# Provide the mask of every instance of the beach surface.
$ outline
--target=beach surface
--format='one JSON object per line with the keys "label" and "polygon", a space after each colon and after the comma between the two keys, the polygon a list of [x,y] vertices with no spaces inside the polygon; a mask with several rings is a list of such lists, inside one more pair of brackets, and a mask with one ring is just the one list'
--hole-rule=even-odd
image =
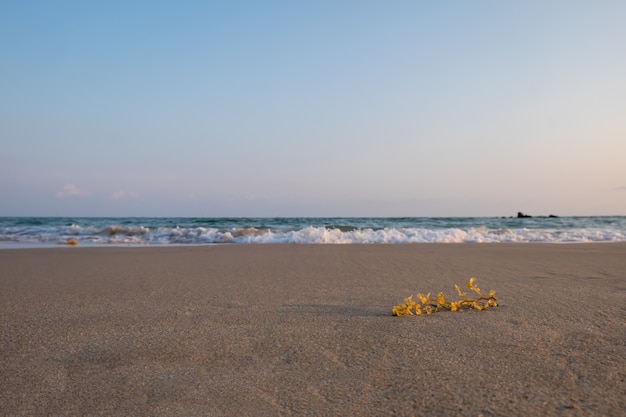
{"label": "beach surface", "polygon": [[[626,406],[626,243],[600,244],[422,244],[400,245],[233,245],[129,248],[119,247],[95,248],[0,249],[0,416],[336,416],[431,416],[624,416]],[[484,311],[443,311],[425,316],[392,317],[390,309],[411,294],[442,291],[455,300],[454,284],[464,285],[471,276],[484,292],[494,289],[500,306]]]}

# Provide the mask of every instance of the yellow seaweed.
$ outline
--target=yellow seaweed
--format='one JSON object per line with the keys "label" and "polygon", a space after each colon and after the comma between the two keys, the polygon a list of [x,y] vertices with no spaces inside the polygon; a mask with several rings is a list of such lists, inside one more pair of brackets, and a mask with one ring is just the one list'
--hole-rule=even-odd
{"label": "yellow seaweed", "polygon": [[472,276],[466,284],[467,288],[474,292],[478,296],[475,298],[469,298],[465,292],[461,291],[458,285],[454,285],[460,299],[455,301],[447,301],[443,292],[439,292],[436,298],[432,298],[430,293],[424,295],[421,293],[416,294],[421,303],[412,300],[412,295],[406,298],[404,303],[398,304],[391,309],[394,316],[431,314],[442,309],[446,309],[454,312],[463,307],[474,309],[479,311],[497,306],[497,301],[494,290],[490,290],[487,296],[483,295],[481,291],[475,284],[476,278]]}

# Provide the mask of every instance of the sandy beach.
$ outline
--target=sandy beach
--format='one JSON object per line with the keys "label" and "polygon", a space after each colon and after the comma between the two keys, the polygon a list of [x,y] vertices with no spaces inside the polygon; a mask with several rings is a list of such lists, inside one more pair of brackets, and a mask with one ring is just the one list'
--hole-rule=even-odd
{"label": "sandy beach", "polygon": [[[626,413],[626,243],[606,244],[424,244],[402,245],[241,245],[123,248],[64,247],[44,249],[0,249],[0,415],[5,416],[318,416],[413,416],[619,416]],[[463,284],[474,275],[481,290],[495,290],[500,306],[484,311],[438,312],[429,316],[393,317],[390,309],[410,294],[442,291],[452,298],[455,284]]]}

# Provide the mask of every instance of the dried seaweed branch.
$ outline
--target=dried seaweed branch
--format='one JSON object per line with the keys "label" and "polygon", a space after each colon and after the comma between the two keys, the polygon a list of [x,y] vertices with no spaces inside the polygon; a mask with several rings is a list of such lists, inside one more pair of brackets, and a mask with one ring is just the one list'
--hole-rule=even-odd
{"label": "dried seaweed branch", "polygon": [[474,284],[476,279],[473,276],[466,284],[467,288],[477,295],[473,298],[468,296],[466,292],[461,291],[458,285],[454,286],[460,298],[455,301],[447,301],[443,293],[439,292],[436,298],[432,298],[430,293],[424,295],[420,293],[416,295],[419,301],[414,301],[412,295],[406,298],[404,302],[393,307],[392,312],[394,316],[431,314],[442,309],[446,309],[452,311],[456,311],[462,308],[469,308],[477,310],[483,310],[488,308],[497,306],[497,301],[494,290],[490,290],[487,296],[483,295],[480,289]]}

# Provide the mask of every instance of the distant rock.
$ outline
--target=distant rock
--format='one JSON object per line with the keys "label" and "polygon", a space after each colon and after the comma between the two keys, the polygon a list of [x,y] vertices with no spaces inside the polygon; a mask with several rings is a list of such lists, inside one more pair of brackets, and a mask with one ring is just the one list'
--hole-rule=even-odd
{"label": "distant rock", "polygon": [[[526,214],[522,212],[518,212],[517,214],[517,218],[532,218],[533,216]],[[544,218],[558,218],[559,216],[552,214],[548,215],[550,216],[539,216],[537,217]]]}

